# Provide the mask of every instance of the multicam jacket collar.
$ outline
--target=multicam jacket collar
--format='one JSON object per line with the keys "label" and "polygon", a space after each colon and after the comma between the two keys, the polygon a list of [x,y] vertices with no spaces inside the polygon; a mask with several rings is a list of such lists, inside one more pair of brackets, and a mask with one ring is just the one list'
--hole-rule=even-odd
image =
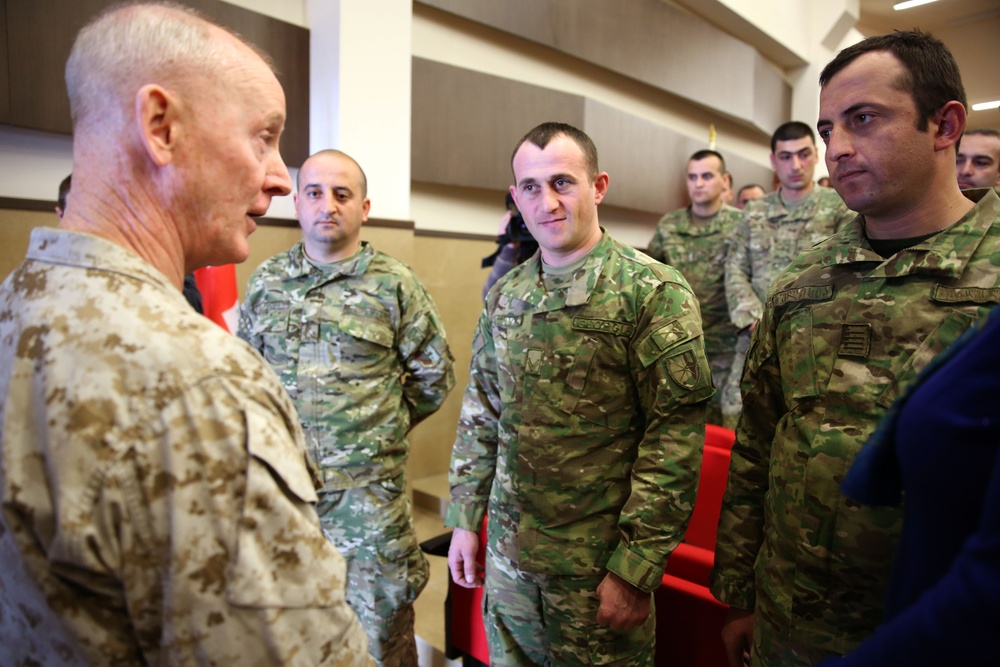
{"label": "multicam jacket collar", "polygon": [[1000,198],[991,188],[977,190],[968,190],[962,192],[977,205],[945,232],[938,233],[886,259],[873,251],[864,234],[864,215],[859,215],[826,242],[828,252],[824,255],[823,266],[866,262],[877,262],[881,265],[871,277],[887,277],[920,273],[951,277],[961,276],[969,260],[979,246],[993,222],[1000,216]]}

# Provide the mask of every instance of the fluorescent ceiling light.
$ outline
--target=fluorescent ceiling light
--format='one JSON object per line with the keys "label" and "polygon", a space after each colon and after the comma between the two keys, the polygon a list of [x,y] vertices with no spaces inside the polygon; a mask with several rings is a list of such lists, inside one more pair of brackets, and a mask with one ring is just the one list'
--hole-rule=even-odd
{"label": "fluorescent ceiling light", "polygon": [[935,0],[909,0],[907,1],[898,3],[893,6],[893,9],[897,11],[903,10],[915,7],[937,1]]}
{"label": "fluorescent ceiling light", "polygon": [[972,105],[972,109],[976,111],[991,109],[996,108],[1000,108],[1000,100],[994,100],[996,101],[985,102]]}

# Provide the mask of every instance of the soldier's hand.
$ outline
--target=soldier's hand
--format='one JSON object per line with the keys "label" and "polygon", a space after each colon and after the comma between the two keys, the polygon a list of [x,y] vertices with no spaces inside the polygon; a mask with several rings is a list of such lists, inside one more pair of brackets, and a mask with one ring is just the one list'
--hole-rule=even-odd
{"label": "soldier's hand", "polygon": [[642,591],[627,582],[614,573],[609,572],[598,587],[596,592],[600,601],[600,605],[597,616],[597,623],[615,630],[628,631],[642,624],[648,617],[650,613],[651,593]]}
{"label": "soldier's hand", "polygon": [[476,588],[483,586],[482,569],[478,564],[476,558],[479,547],[479,536],[475,532],[459,528],[454,528],[448,554],[448,564],[453,580],[457,585],[467,588]]}
{"label": "soldier's hand", "polygon": [[752,611],[731,607],[721,630],[722,639],[730,667],[744,667],[749,665],[753,633],[754,616]]}

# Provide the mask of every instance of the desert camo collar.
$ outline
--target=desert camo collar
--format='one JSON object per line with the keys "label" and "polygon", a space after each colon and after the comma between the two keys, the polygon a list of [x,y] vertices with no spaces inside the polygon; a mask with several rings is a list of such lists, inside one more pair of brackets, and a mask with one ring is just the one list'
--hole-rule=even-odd
{"label": "desert camo collar", "polygon": [[55,228],[35,228],[31,232],[26,259],[123,274],[152,284],[170,293],[175,293],[180,300],[184,298],[182,292],[159,270],[131,251],[110,241],[91,234]]}

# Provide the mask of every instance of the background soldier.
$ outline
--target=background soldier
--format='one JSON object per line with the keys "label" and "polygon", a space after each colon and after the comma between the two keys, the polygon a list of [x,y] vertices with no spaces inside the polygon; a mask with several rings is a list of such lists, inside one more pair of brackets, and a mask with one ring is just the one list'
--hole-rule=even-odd
{"label": "background soldier", "polygon": [[404,483],[411,428],[437,410],[454,384],[453,362],[439,314],[428,293],[408,267],[359,239],[370,208],[365,175],[359,165],[342,151],[326,150],[309,157],[299,170],[295,206],[304,240],[263,263],[251,276],[241,310],[239,334],[265,356],[294,400],[312,453],[323,474],[324,488],[320,495],[319,513],[324,532],[348,560],[348,599],[367,631],[372,656],[381,666],[416,665],[413,602],[428,580],[428,565],[417,543]]}
{"label": "background soldier", "polygon": [[[726,180],[725,163],[721,154],[711,150],[699,150],[689,158],[686,168],[686,184],[691,202],[689,206],[666,214],[660,219],[647,251],[650,256],[680,271],[692,288],[700,305],[706,351],[716,388],[725,386],[733,360],[736,342],[737,330],[729,318],[725,289],[725,265],[732,233],[740,220],[740,210],[722,203],[722,195]],[[720,404],[721,392],[717,392],[708,409],[707,422],[715,424],[723,424]]]}
{"label": "background soldier", "polygon": [[819,133],[827,145],[826,160],[835,189],[859,216],[832,237],[803,253],[775,280],[754,337],[744,379],[744,401],[721,518],[712,581],[713,594],[734,607],[723,635],[734,667],[748,648],[754,665],[812,665],[826,657],[850,651],[881,622],[884,594],[901,520],[898,507],[865,507],[840,495],[839,484],[850,463],[890,405],[930,360],[1000,301],[1000,198],[991,190],[959,191],[955,170],[955,149],[965,124],[965,95],[955,61],[941,42],[919,32],[899,32],[863,41],[842,51],[821,73]]}
{"label": "background soldier", "polygon": [[957,175],[960,189],[992,187],[1000,186],[1000,132],[989,128],[967,130],[963,135],[957,157]]}
{"label": "background soldier", "polygon": [[747,184],[739,189],[736,200],[734,204],[738,209],[743,210],[750,201],[763,197],[766,193],[763,187],[757,184]]}
{"label": "background soldier", "polygon": [[486,561],[486,622],[492,665],[625,663],[632,665],[652,665],[655,617],[651,612],[651,591],[660,584],[666,557],[681,539],[693,505],[704,430],[705,404],[712,394],[711,375],[704,354],[697,303],[680,273],[616,242],[598,226],[597,207],[607,191],[609,176],[598,171],[596,149],[588,136],[572,126],[548,122],[530,131],[514,150],[512,194],[541,251],[503,277],[489,293],[473,343],[473,359],[452,459],[452,498],[445,524],[455,526],[448,560],[454,582],[467,587],[482,585],[475,563],[480,525],[489,505],[489,525]]}
{"label": "background soldier", "polygon": [[792,121],[780,126],[771,137],[771,164],[780,183],[779,189],[748,203],[732,237],[732,248],[727,257],[725,284],[730,319],[739,331],[733,362],[726,385],[720,388],[724,425],[733,429],[741,408],[740,381],[753,327],[761,315],[768,288],[780,271],[803,250],[830,236],[855,216],[834,190],[814,184],[813,177],[818,155],[812,129],[804,123]]}

